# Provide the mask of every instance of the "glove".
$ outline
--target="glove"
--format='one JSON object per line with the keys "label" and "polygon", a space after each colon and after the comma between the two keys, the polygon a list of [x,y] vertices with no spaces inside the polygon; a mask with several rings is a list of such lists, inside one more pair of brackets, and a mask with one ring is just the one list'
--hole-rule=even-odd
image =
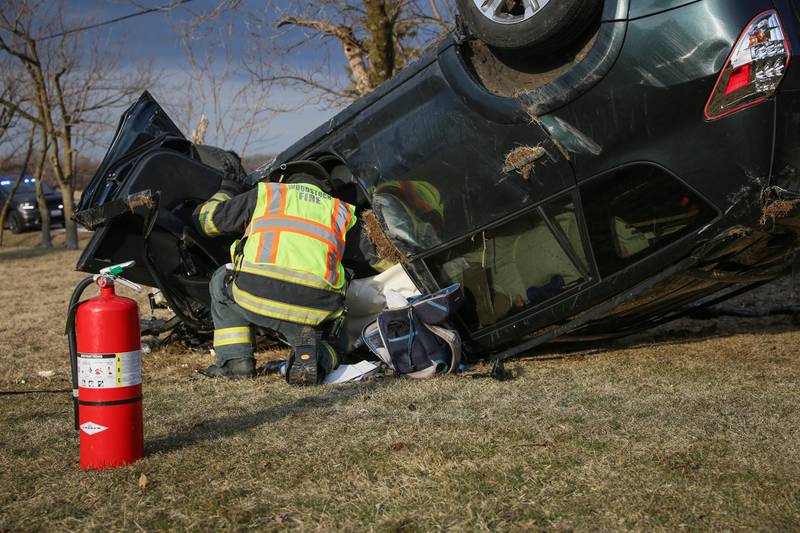
{"label": "glove", "polygon": [[223,178],[221,182],[219,191],[226,193],[233,197],[234,197],[246,191],[246,187],[241,183],[237,181],[232,180]]}
{"label": "glove", "polygon": [[220,159],[224,176],[223,179],[233,181],[243,185],[245,184],[244,180],[246,175],[239,156],[234,151],[226,151],[219,154]]}

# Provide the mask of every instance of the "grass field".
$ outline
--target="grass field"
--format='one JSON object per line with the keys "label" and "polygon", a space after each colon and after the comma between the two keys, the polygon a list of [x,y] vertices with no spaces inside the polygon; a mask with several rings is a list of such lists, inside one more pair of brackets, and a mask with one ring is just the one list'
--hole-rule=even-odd
{"label": "grass field", "polygon": [[[800,367],[797,329],[788,318],[676,323],[608,350],[514,362],[515,379],[505,382],[458,376],[419,383],[387,379],[368,384],[298,390],[270,377],[237,384],[196,378],[193,369],[210,363],[209,355],[169,350],[144,356],[146,458],[132,466],[104,472],[82,472],[78,467],[77,434],[72,430],[64,314],[70,291],[82,275],[72,271],[78,253],[29,249],[37,236],[28,233],[0,251],[2,318],[0,335],[0,530],[238,529],[369,530],[521,530],[549,528],[563,530],[797,530],[800,526]],[[738,300],[737,306],[789,300],[794,293],[791,279]]]}

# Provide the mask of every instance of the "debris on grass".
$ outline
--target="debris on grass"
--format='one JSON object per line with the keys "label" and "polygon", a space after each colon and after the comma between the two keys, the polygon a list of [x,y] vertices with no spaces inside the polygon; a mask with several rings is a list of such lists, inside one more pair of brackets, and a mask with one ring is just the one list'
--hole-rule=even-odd
{"label": "debris on grass", "polygon": [[759,221],[761,225],[765,225],[770,221],[774,223],[776,220],[785,218],[800,205],[800,199],[796,199],[792,200],[777,200],[769,203],[764,207],[760,221]]}
{"label": "debris on grass", "polygon": [[378,255],[380,259],[394,263],[407,263],[408,259],[391,241],[386,235],[380,223],[376,214],[371,210],[367,210],[362,214],[363,223],[367,238],[375,247]]}
{"label": "debris on grass", "polygon": [[734,237],[746,237],[752,234],[753,229],[748,227],[743,226],[739,226],[731,229],[727,232],[727,236]]}
{"label": "debris on grass", "polygon": [[520,173],[524,179],[528,180],[535,169],[535,162],[546,154],[546,150],[540,146],[518,146],[512,150],[506,155],[505,164],[502,170],[505,173],[516,171]]}

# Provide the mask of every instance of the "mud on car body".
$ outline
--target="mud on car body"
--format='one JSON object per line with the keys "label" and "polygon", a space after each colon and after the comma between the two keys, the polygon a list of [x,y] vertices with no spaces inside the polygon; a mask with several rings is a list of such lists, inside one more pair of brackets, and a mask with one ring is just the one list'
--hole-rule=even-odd
{"label": "mud on car body", "polygon": [[[297,158],[315,160],[327,168],[338,196],[364,210],[373,209],[385,234],[407,259],[403,267],[421,291],[432,291],[458,281],[464,287],[467,301],[457,324],[471,353],[507,357],[549,341],[587,341],[626,335],[701,309],[783,275],[798,248],[800,169],[800,69],[793,67],[792,50],[800,50],[800,18],[795,0],[732,2],[725,0],[609,0],[589,3],[593,16],[578,24],[578,15],[567,28],[544,39],[527,39],[515,24],[538,20],[554,2],[540,2],[541,12],[492,10],[500,3],[461,0],[464,25],[387,83],[350,106],[279,155],[266,174]],[[125,114],[111,149],[81,201],[82,221],[99,229],[77,266],[88,273],[120,260],[137,259],[132,280],[160,288],[179,318],[195,329],[209,328],[207,282],[216,265],[228,262],[227,243],[207,240],[192,231],[189,216],[196,205],[215,193],[221,175],[179,131],[147,93]],[[154,196],[130,210],[125,204],[129,195],[150,190]],[[510,41],[499,41],[494,23],[517,32]],[[349,265],[360,277],[370,274],[369,267],[357,261]]]}

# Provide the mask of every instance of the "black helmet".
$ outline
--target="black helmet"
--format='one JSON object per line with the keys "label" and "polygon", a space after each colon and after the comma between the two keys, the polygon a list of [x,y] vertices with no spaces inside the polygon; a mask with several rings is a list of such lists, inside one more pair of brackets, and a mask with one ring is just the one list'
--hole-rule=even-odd
{"label": "black helmet", "polygon": [[292,183],[304,183],[314,185],[321,189],[324,193],[331,194],[332,192],[329,174],[325,168],[317,162],[309,160],[300,160],[282,164],[273,171],[270,175],[269,181],[273,182]]}

